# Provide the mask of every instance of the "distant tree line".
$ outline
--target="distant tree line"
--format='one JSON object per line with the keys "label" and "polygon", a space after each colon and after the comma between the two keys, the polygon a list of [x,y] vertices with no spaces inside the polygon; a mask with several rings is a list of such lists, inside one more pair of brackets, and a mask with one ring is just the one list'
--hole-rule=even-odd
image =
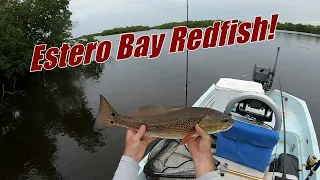
{"label": "distant tree line", "polygon": [[299,23],[297,24],[290,23],[286,22],[287,23],[278,23],[277,25],[277,29],[280,30],[294,31],[299,32],[303,32],[307,33],[318,34],[320,35],[320,27],[318,24],[317,26],[308,24],[307,25]]}
{"label": "distant tree line", "polygon": [[[107,30],[106,30],[100,33],[91,34],[82,36],[78,38],[75,38],[75,40],[80,39],[86,39],[91,38],[97,36],[103,36],[117,34],[126,33],[131,32],[144,31],[152,29],[169,29],[173,28],[177,26],[187,26],[187,22],[185,21],[183,22],[172,22],[159,25],[151,27],[149,26],[130,26],[118,28],[119,27],[111,29]],[[307,24],[302,24],[300,23],[296,24],[285,22],[287,23],[282,23],[278,22],[277,26],[277,30],[283,30],[301,32],[316,34],[320,34],[320,27],[318,24],[318,26]],[[190,28],[205,27],[212,26],[212,24],[216,21],[222,21],[223,23],[223,20],[203,20],[199,21],[189,21],[188,23],[188,27]],[[240,20],[239,23],[243,23]]]}
{"label": "distant tree line", "polygon": [[105,36],[109,35],[125,33],[129,32],[133,32],[144,31],[152,29],[150,26],[144,26],[138,25],[140,26],[136,26],[118,27],[112,29],[106,30],[103,31],[103,32],[86,35],[80,36],[82,37],[75,38],[72,40],[81,40],[80,43],[89,42],[94,39],[94,41],[98,41],[97,40],[93,38],[96,36]]}

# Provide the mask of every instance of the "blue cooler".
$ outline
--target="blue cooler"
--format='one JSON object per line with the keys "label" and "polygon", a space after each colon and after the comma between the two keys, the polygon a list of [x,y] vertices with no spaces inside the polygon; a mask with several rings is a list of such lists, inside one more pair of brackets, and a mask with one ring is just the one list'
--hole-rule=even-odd
{"label": "blue cooler", "polygon": [[224,158],[260,171],[260,172],[264,172],[269,163],[274,146],[276,145],[279,139],[279,132],[270,130],[260,127],[243,122],[235,120],[233,127],[227,131],[220,133],[217,140],[216,153],[217,156]]}

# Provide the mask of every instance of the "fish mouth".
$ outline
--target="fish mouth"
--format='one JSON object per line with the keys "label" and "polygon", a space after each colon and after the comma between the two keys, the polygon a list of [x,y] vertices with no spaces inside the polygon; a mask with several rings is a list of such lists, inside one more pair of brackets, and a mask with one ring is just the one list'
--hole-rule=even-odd
{"label": "fish mouth", "polygon": [[221,127],[221,130],[218,130],[211,133],[209,134],[214,134],[227,131],[232,128],[233,125],[226,127],[225,125],[222,129]]}
{"label": "fish mouth", "polygon": [[234,124],[231,125],[227,127],[225,127],[224,126],[223,131],[227,131],[232,128]]}

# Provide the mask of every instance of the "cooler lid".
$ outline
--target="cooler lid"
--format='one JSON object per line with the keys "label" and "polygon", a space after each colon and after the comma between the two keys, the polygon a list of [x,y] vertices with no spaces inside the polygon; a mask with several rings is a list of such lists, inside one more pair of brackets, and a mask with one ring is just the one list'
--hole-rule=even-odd
{"label": "cooler lid", "polygon": [[253,92],[264,93],[263,87],[262,84],[256,82],[243,80],[228,78],[222,78],[216,83],[216,87],[217,89],[226,90],[230,90],[248,92]]}

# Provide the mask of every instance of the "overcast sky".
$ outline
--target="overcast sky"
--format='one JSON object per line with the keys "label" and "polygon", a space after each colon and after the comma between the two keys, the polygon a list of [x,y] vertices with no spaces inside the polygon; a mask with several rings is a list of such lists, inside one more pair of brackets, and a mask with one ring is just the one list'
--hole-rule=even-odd
{"label": "overcast sky", "polygon": [[[73,36],[77,37],[81,35],[99,32],[116,27],[136,25],[147,25],[151,26],[174,21],[182,21],[186,20],[186,0],[71,0],[70,5],[70,11],[72,11],[72,21],[77,22],[77,26],[73,30]],[[189,0],[189,20],[223,19],[238,18],[241,20],[247,20],[252,21],[256,15],[261,15],[265,18],[270,19],[272,13],[280,13],[279,20],[281,22],[305,23],[316,24],[320,24],[320,0],[266,0],[262,1],[252,0]]]}

